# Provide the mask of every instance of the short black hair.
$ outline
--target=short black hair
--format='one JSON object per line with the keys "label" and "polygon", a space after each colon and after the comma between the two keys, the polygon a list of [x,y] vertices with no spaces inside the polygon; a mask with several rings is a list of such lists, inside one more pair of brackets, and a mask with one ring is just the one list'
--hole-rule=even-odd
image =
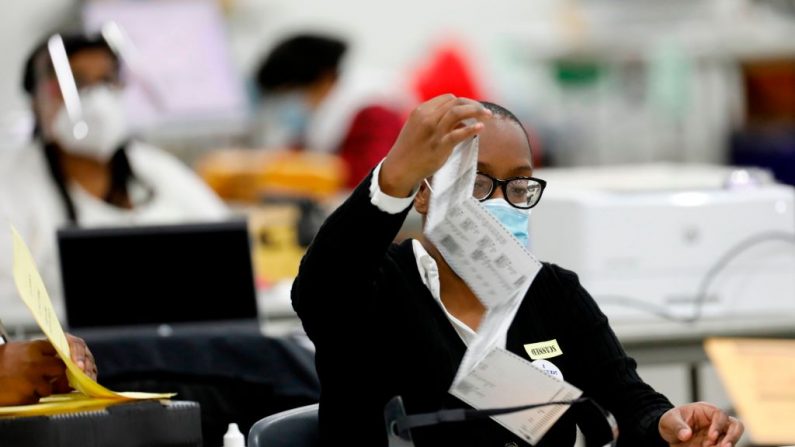
{"label": "short black hair", "polygon": [[347,45],[343,40],[329,36],[309,34],[299,34],[288,38],[282,41],[274,47],[261,65],[256,74],[256,82],[262,92],[285,88],[309,86],[329,73],[336,75],[339,69],[340,62],[347,50]]}
{"label": "short black hair", "polygon": [[511,111],[500,105],[491,102],[485,101],[478,101],[496,117],[509,119],[519,125],[524,131],[524,127],[519,119]]}
{"label": "short black hair", "polygon": [[[117,71],[119,68],[119,61],[117,55],[111,48],[105,39],[99,34],[88,35],[82,34],[61,34],[67,56],[69,57],[81,51],[98,49],[106,51],[114,61]],[[31,52],[26,61],[24,66],[23,81],[23,90],[30,96],[32,96],[35,88],[36,80],[36,60],[43,52],[47,51],[48,38],[42,42]]]}
{"label": "short black hair", "polygon": [[485,108],[492,112],[493,116],[499,118],[507,119],[513,122],[519,126],[527,138],[528,140],[528,145],[530,145],[532,152],[532,146],[530,142],[529,134],[522,123],[516,115],[506,108],[500,105],[491,102],[485,101],[479,101]]}

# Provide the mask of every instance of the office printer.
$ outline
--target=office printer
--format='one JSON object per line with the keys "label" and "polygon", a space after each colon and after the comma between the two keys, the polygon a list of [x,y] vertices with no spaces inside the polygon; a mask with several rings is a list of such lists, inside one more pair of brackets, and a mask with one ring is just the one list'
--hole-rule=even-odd
{"label": "office printer", "polygon": [[535,175],[548,181],[548,187],[530,219],[531,250],[542,260],[552,262],[578,273],[581,282],[613,321],[638,321],[664,319],[682,320],[790,314],[795,314],[795,188],[775,183],[767,172],[714,166],[656,164],[656,165],[538,170]]}

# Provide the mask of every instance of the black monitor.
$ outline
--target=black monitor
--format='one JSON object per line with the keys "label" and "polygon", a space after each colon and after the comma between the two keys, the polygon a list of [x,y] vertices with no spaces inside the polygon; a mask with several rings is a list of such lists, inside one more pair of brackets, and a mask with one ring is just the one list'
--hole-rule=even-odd
{"label": "black monitor", "polygon": [[256,296],[247,224],[243,221],[217,223],[113,228],[66,229],[58,231],[58,240],[64,300],[68,325],[72,329],[152,326],[219,322],[247,322],[257,324]]}

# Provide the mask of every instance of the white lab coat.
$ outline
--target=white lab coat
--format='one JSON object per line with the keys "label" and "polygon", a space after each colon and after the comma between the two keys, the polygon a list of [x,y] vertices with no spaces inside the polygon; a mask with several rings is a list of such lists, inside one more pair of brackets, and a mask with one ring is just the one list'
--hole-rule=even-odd
{"label": "white lab coat", "polygon": [[[61,293],[60,270],[57,249],[56,231],[68,223],[65,207],[49,172],[43,150],[35,144],[15,151],[0,154],[0,317],[10,328],[33,325],[33,319],[17,294],[12,275],[12,245],[8,225],[13,224],[27,242],[53,301],[56,312],[63,322],[64,311]],[[70,195],[75,205],[80,227],[115,226],[221,220],[229,216],[226,206],[198,177],[178,160],[161,150],[141,143],[133,143],[128,146],[127,154],[133,171],[138,178],[154,192],[153,197],[130,210],[117,208],[93,197],[76,184],[68,185]],[[136,203],[136,190],[131,192],[132,201]]]}

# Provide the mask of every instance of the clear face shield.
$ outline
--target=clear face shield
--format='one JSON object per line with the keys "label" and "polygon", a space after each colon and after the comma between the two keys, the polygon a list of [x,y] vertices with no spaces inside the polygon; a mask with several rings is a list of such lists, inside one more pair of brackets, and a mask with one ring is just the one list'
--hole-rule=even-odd
{"label": "clear face shield", "polygon": [[[78,85],[61,35],[55,34],[47,41],[47,48],[49,57],[63,104],[54,117],[52,128],[53,137],[67,150],[73,153],[105,161],[128,139],[129,130],[124,110],[122,87],[117,83],[98,83],[87,86]],[[108,22],[102,28],[102,36],[119,61],[139,83],[147,96],[155,107],[161,108],[162,99],[142,72],[135,48],[126,34],[115,22]]]}
{"label": "clear face shield", "polygon": [[85,139],[88,135],[89,129],[88,123],[84,120],[81,100],[65,47],[63,40],[60,34],[56,34],[49,38],[47,45],[48,51],[56,78],[63,100],[63,106],[70,123],[72,138],[78,141]]}

